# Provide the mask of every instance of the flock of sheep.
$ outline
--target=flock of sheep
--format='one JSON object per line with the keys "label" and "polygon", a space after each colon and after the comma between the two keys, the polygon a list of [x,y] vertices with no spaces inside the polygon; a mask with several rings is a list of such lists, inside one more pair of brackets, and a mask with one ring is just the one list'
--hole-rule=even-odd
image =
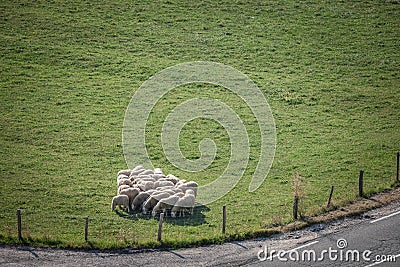
{"label": "flock of sheep", "polygon": [[118,187],[117,192],[117,196],[113,197],[112,202],[112,212],[117,206],[129,212],[136,210],[142,210],[144,215],[151,212],[152,217],[163,211],[165,215],[170,212],[171,217],[182,216],[186,213],[193,214],[193,209],[195,205],[195,199],[197,195],[198,184],[192,181],[188,182],[186,180],[178,178],[172,174],[164,175],[161,169],[157,168],[153,170],[144,168],[141,164],[130,170],[122,170],[118,172],[117,183]]}

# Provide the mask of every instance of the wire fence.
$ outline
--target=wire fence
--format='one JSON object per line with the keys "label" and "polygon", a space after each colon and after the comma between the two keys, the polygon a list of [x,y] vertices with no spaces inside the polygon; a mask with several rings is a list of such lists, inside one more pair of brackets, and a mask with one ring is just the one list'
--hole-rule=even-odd
{"label": "wire fence", "polygon": [[[127,244],[136,245],[140,245],[144,241],[156,245],[163,241],[165,237],[171,240],[184,234],[187,235],[193,234],[195,237],[189,240],[202,239],[201,229],[197,229],[197,226],[207,224],[206,215],[211,210],[206,206],[195,206],[193,213],[173,218],[170,211],[159,213],[154,216],[151,213],[143,214],[142,211],[128,212],[117,209],[115,219],[107,217],[107,221],[103,221],[104,217],[100,216],[89,216],[81,214],[57,215],[56,213],[52,214],[43,214],[32,211],[18,209],[12,216],[16,216],[15,226],[5,226],[6,234],[16,237],[20,242],[34,241],[41,240],[42,243],[49,245],[63,244],[63,240],[71,240],[77,246],[81,246],[95,240],[101,243],[103,239],[116,244],[122,240]],[[226,205],[222,205],[219,210],[214,212],[218,218],[219,222],[209,226],[214,228],[213,233],[217,236],[223,236],[230,233],[229,209]],[[361,198],[369,197],[365,194],[364,188],[366,171],[360,169],[359,176],[354,178],[346,187],[353,187],[354,191],[358,191],[356,197]],[[327,209],[334,208],[334,201],[341,198],[335,192],[336,184],[331,185],[327,184],[326,189],[326,200],[318,207],[321,209]],[[295,187],[292,213],[290,216],[295,220],[303,218],[300,213],[302,202],[302,196],[298,191],[299,189]],[[108,231],[104,231],[104,224],[118,225],[121,217],[127,221],[113,232]],[[395,179],[389,178],[395,184],[399,185],[399,152],[396,155],[396,170]],[[173,226],[185,226],[192,227],[190,231],[180,232],[184,228],[178,228]],[[181,237],[180,240],[188,240],[188,238]],[[111,236],[107,236],[104,232],[111,233]],[[312,202],[314,199],[307,199]]]}

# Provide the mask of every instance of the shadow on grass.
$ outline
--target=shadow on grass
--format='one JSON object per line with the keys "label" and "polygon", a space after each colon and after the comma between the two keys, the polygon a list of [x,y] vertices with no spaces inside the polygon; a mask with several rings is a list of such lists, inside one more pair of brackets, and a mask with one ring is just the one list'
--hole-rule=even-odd
{"label": "shadow on grass", "polygon": [[[211,210],[205,205],[201,205],[195,207],[192,215],[188,214],[182,217],[174,217],[176,218],[171,217],[169,211],[164,218],[164,223],[168,223],[174,225],[179,225],[183,226],[184,225],[197,226],[206,223],[205,216],[202,212],[207,212]],[[154,217],[149,214],[144,214],[140,211],[134,211],[129,213],[116,210],[116,214],[122,218],[130,220],[146,219],[150,220],[150,219],[159,221],[159,215]]]}

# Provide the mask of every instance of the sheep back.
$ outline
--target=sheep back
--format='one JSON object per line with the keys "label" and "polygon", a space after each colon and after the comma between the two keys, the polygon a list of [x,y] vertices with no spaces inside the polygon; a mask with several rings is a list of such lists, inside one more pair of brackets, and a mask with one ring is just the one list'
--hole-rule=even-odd
{"label": "sheep back", "polygon": [[112,203],[111,208],[113,212],[118,205],[121,208],[123,206],[125,210],[130,211],[129,203],[129,199],[128,196],[124,195],[116,195],[118,196],[114,196],[112,200]]}

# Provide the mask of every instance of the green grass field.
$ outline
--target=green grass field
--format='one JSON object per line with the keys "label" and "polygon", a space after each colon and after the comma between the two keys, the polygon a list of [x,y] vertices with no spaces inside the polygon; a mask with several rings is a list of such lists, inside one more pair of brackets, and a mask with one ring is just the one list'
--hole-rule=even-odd
{"label": "green grass field", "polygon": [[[258,160],[260,137],[255,120],[245,102],[225,88],[202,84],[194,84],[174,89],[157,104],[149,119],[146,140],[150,157],[154,165],[185,179],[204,184],[217,178],[223,171],[229,159],[229,139],[224,129],[212,121],[202,119],[191,121],[183,130],[180,138],[182,153],[190,159],[198,158],[198,142],[206,137],[212,138],[218,146],[218,153],[212,165],[204,172],[188,173],[177,169],[169,163],[162,152],[160,133],[162,121],[176,105],[195,96],[216,98],[231,106],[239,114],[247,128],[250,138],[251,157],[248,167],[238,186],[223,198],[196,211],[195,217],[175,220],[168,218],[165,223],[163,239],[166,245],[173,247],[219,242],[229,238],[244,238],[274,225],[292,222],[293,176],[297,171],[302,177],[301,213],[305,217],[323,212],[331,185],[335,186],[333,202],[337,207],[358,198],[358,171],[364,169],[365,193],[370,194],[393,186],[395,182],[395,153],[400,150],[400,1],[243,1],[114,1],[1,1],[0,6],[0,184],[0,243],[18,243],[15,211],[21,208],[25,243],[46,246],[112,248],[128,247],[139,248],[156,246],[158,220],[118,214],[110,211],[111,198],[116,194],[116,173],[125,167],[121,136],[125,110],[136,89],[151,76],[167,67],[180,63],[199,60],[219,62],[233,67],[249,76],[263,92],[271,107],[277,128],[277,146],[275,159],[268,177],[259,189],[252,193],[246,191]],[[221,235],[221,207],[227,205],[228,222],[226,235]],[[85,216],[89,217],[89,245],[83,239]]]}

